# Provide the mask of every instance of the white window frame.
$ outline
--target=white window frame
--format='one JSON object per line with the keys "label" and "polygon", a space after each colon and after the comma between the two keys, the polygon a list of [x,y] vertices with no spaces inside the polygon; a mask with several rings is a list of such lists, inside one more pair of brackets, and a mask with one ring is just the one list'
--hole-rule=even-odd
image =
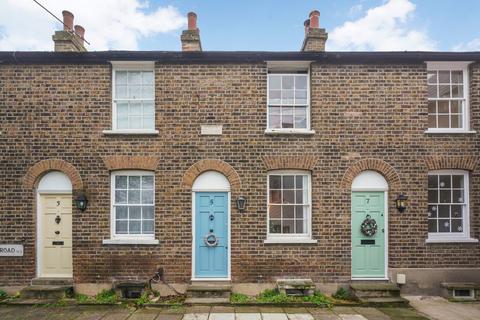
{"label": "white window frame", "polygon": [[[156,220],[155,205],[155,192],[156,188],[155,179],[155,174],[153,171],[139,170],[119,170],[111,172],[110,177],[110,239],[103,240],[103,244],[157,244],[160,242],[155,239],[155,224]],[[134,175],[151,176],[154,178],[153,183],[153,196],[154,218],[154,230],[152,234],[117,234],[115,226],[115,212],[114,208],[115,200],[115,177],[118,176],[136,176]]]}
{"label": "white window frame", "polygon": [[[470,129],[470,124],[469,85],[469,73],[468,66],[473,62],[469,61],[427,61],[427,71],[454,71],[459,70],[463,71],[463,87],[464,93],[463,124],[463,128],[427,128],[426,133],[476,133]],[[428,101],[433,100],[439,100],[439,99],[427,97]],[[444,99],[449,101],[452,99],[444,98]]]}
{"label": "white window frame", "polygon": [[[158,134],[159,131],[155,129],[156,125],[156,111],[154,114],[154,128],[150,129],[117,129],[117,116],[116,97],[115,99],[116,91],[116,72],[121,71],[153,71],[154,75],[154,82],[155,80],[155,65],[154,61],[110,61],[112,68],[112,113],[111,130],[104,130],[103,133],[108,134]],[[153,101],[155,110],[155,86],[154,84]]]}
{"label": "white window frame", "polygon": [[[267,177],[267,221],[267,237],[264,243],[317,243],[318,240],[312,239],[312,193],[311,172],[307,170],[273,170],[268,172]],[[269,182],[270,180],[270,175],[307,175],[308,199],[309,211],[307,215],[307,224],[306,228],[307,232],[303,234],[270,234],[270,227],[269,206],[270,186]]]}
{"label": "white window frame", "polygon": [[[311,88],[310,84],[311,80],[310,66],[297,69],[292,69],[288,68],[288,64],[284,64],[283,71],[278,71],[274,69],[269,69],[267,74],[266,107],[266,122],[267,126],[265,132],[267,134],[287,134],[291,133],[298,134],[313,134],[316,132],[311,129],[311,105],[310,92]],[[269,93],[270,83],[269,79],[270,74],[273,74],[283,76],[305,74],[307,77],[307,93],[306,116],[306,128],[270,128],[269,105]],[[304,73],[297,73],[299,72],[306,72]],[[274,67],[277,68],[278,66]]]}
{"label": "white window frame", "polygon": [[[464,186],[465,208],[463,212],[462,220],[463,226],[463,233],[451,233],[453,232],[445,233],[440,232],[432,233],[428,232],[428,237],[426,241],[428,243],[458,242],[478,242],[478,240],[470,238],[470,210],[469,187],[469,172],[464,170],[436,170],[428,172],[427,179],[428,181],[428,176],[433,175],[464,175]],[[428,199],[427,202],[428,205]],[[428,222],[428,216],[427,219]]]}

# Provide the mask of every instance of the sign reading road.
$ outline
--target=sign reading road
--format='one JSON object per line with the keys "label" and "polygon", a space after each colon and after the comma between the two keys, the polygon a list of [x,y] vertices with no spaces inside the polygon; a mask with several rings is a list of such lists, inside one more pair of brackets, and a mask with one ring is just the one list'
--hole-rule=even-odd
{"label": "sign reading road", "polygon": [[0,244],[0,256],[23,256],[23,245],[11,244]]}

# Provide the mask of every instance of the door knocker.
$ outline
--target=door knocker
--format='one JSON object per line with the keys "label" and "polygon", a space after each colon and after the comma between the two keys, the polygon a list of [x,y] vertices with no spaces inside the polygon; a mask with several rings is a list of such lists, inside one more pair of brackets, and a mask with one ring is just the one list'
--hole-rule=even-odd
{"label": "door knocker", "polygon": [[61,219],[59,215],[57,215],[55,219],[55,221],[58,225],[60,223]]}
{"label": "door knocker", "polygon": [[204,238],[204,243],[209,247],[213,247],[218,245],[218,240],[217,236],[213,233],[208,233]]}
{"label": "door knocker", "polygon": [[361,231],[364,235],[368,236],[372,236],[375,235],[376,232],[378,227],[376,221],[373,219],[372,219],[370,215],[367,215],[364,221],[362,222],[361,227]]}

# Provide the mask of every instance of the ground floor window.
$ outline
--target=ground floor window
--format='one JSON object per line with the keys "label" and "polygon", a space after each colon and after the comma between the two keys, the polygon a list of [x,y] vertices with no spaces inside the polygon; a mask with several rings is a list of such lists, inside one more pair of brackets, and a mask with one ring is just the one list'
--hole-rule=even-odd
{"label": "ground floor window", "polygon": [[271,171],[268,175],[268,237],[293,237],[297,236],[310,237],[311,233],[310,229],[311,221],[311,177],[309,172],[301,171],[286,170],[284,171]]}
{"label": "ground floor window", "polygon": [[154,238],[154,173],[147,171],[117,171],[112,174],[111,180],[112,214],[112,232],[113,238]]}
{"label": "ground floor window", "polygon": [[437,239],[462,238],[460,237],[469,238],[469,179],[468,172],[459,170],[440,170],[428,172],[428,230],[429,238]]}

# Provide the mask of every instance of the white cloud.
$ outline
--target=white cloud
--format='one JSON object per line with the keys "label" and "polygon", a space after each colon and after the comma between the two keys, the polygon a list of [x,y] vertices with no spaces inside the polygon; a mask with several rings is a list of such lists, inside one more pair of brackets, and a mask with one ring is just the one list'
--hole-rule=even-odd
{"label": "white cloud", "polygon": [[408,22],[410,21],[415,10],[415,6],[410,0],[389,0],[382,5],[369,9],[363,17],[353,21],[348,21],[333,30],[329,35],[329,39],[327,43],[328,50],[362,50],[366,51],[371,50],[377,51],[402,50],[434,50],[436,45],[428,36],[425,32],[414,29],[408,26]]}
{"label": "white cloud", "polygon": [[[140,0],[44,0],[40,2],[61,19],[62,17],[61,11],[65,9],[70,11],[75,15],[74,24],[81,24],[86,30],[85,37],[92,45],[86,47],[90,50],[125,49],[131,50],[138,49],[138,43],[141,38],[161,33],[168,33],[183,27],[186,23],[186,18],[173,6],[153,7],[148,2]],[[53,50],[53,42],[51,38],[54,31],[62,28],[61,24],[31,0],[0,0],[0,50]]]}
{"label": "white cloud", "polygon": [[453,51],[480,51],[480,37],[478,38],[476,38],[466,43],[460,43],[455,46],[454,45]]}

